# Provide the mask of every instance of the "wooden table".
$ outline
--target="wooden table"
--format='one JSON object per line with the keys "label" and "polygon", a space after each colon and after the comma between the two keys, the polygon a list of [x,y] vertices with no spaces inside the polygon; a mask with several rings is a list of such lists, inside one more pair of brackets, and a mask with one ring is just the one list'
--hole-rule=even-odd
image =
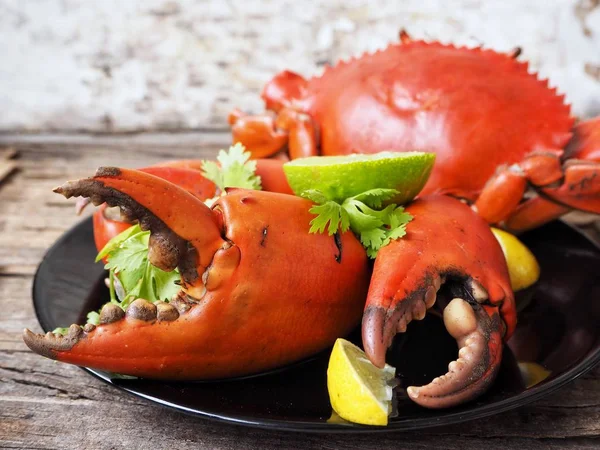
{"label": "wooden table", "polygon": [[25,449],[168,448],[186,449],[204,447],[218,449],[247,448],[271,449],[296,448],[432,448],[465,450],[487,448],[555,449],[600,448],[600,366],[557,392],[536,403],[501,415],[450,427],[424,431],[373,436],[347,435],[322,435],[258,430],[203,420],[161,408],[113,389],[75,367],[50,361],[30,352],[20,338],[23,327],[40,330],[34,315],[31,299],[32,276],[46,249],[64,232],[81,219],[75,216],[73,204],[52,193],[51,189],[65,180],[88,176],[100,165],[140,166],[171,158],[209,158],[229,141],[225,132],[207,132],[195,134],[108,136],[28,136],[0,135],[0,148],[12,147],[18,151],[19,170],[0,183],[0,447]]}

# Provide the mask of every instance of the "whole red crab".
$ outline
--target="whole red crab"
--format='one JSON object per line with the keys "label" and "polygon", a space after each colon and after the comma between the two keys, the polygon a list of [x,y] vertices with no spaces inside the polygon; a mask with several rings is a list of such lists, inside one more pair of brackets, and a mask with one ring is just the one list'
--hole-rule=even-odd
{"label": "whole red crab", "polygon": [[[448,373],[421,387],[409,387],[408,394],[417,403],[432,408],[449,407],[476,397],[488,388],[499,370],[503,341],[509,338],[516,324],[515,304],[504,256],[487,223],[501,223],[515,231],[534,227],[574,208],[600,213],[600,118],[576,126],[562,97],[527,71],[527,65],[516,61],[517,51],[507,54],[414,41],[402,32],[401,43],[327,69],[322,76],[308,80],[286,70],[274,78],[262,92],[268,109],[275,113],[249,117],[236,110],[230,115],[235,142],[241,142],[258,158],[273,155],[287,146],[291,157],[366,152],[423,150],[437,153],[437,163],[422,196],[406,208],[414,217],[404,238],[393,241],[380,251],[373,268],[362,324],[364,350],[375,365],[383,366],[386,350],[397,332],[404,332],[410,320],[420,320],[434,304],[442,305],[445,326],[460,346],[458,359],[450,363]],[[126,312],[109,307],[101,313],[100,326],[82,329],[74,324],[66,337],[25,333],[25,341],[36,352],[61,360],[145,377],[191,379],[239,375],[277,367],[326,347],[350,329],[359,317],[370,270],[363,249],[351,233],[332,239],[307,234],[310,202],[286,195],[237,191],[220,199],[211,211],[198,201],[214,194],[216,188],[201,177],[197,160],[133,171],[114,168],[100,170],[95,177],[63,185],[58,191],[68,196],[84,196],[122,208],[152,232],[150,247],[153,263],[170,269],[177,266],[183,275],[180,301],[154,306],[137,299]],[[278,162],[262,160],[258,166],[265,189],[286,193],[290,191]],[[128,224],[115,223],[100,210],[95,217],[98,246]],[[440,193],[460,198],[465,204]]]}

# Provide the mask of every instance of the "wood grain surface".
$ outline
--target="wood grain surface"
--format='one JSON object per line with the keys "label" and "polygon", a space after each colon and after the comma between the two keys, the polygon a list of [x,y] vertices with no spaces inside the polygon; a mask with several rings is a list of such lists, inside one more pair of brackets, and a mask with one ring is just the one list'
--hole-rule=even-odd
{"label": "wood grain surface", "polygon": [[[18,151],[18,169],[0,183],[0,448],[29,449],[184,449],[201,448],[222,449],[353,448],[472,449],[491,448],[548,449],[600,449],[600,367],[538,402],[504,414],[455,426],[415,432],[378,435],[323,435],[259,430],[207,421],[164,409],[111,388],[75,367],[57,363],[32,354],[21,341],[21,332],[24,327],[40,330],[34,315],[31,299],[32,276],[46,249],[64,232],[81,219],[74,215],[74,205],[51,192],[52,188],[65,180],[90,175],[100,165],[140,166],[171,158],[200,158],[213,156],[217,150],[227,144],[228,135],[219,133],[137,135],[117,137],[52,135],[38,136],[0,135],[0,149],[11,147]],[[591,233],[595,233],[593,224],[587,219],[578,217]]]}

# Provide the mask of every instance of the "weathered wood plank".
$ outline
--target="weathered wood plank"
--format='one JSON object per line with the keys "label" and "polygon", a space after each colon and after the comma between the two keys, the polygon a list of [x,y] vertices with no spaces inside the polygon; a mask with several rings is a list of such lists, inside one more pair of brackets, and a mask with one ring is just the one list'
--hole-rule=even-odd
{"label": "weathered wood plank", "polygon": [[127,167],[139,167],[170,159],[193,158],[199,159],[213,157],[218,150],[228,145],[230,137],[227,133],[213,133],[136,135],[116,137],[66,136],[34,136],[0,135],[0,146],[11,146],[19,149],[21,156],[19,160],[22,170],[0,187],[0,270],[0,274],[31,274],[47,249],[63,232],[81,219],[74,215],[74,202],[65,200],[52,192],[53,188],[67,180],[92,175],[99,166],[116,165]]}
{"label": "weathered wood plank", "polygon": [[52,193],[50,189],[66,179],[89,175],[100,165],[115,164],[137,167],[169,158],[209,158],[229,141],[228,135],[221,133],[191,135],[170,135],[102,137],[72,136],[68,137],[0,136],[0,145],[9,144],[19,149],[21,170],[0,187],[0,448],[28,449],[108,448],[112,449],[163,448],[188,449],[202,447],[219,449],[248,448],[294,448],[313,449],[393,447],[471,450],[483,448],[590,449],[600,447],[600,367],[557,392],[531,405],[500,415],[451,427],[412,433],[372,436],[317,435],[256,430],[198,419],[160,408],[107,386],[77,368],[44,359],[28,351],[20,337],[23,326],[39,330],[31,301],[32,274],[47,248],[66,230],[81,219],[73,216],[73,204]]}

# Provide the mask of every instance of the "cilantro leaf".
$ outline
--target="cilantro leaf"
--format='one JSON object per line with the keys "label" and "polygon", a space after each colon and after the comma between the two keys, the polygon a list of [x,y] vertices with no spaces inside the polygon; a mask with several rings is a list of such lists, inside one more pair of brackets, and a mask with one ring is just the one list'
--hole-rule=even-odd
{"label": "cilantro leaf", "polygon": [[395,209],[390,217],[389,225],[391,229],[396,229],[400,230],[401,228],[404,232],[400,237],[404,236],[406,227],[407,224],[413,219],[412,215],[404,211],[405,208],[399,207]]}
{"label": "cilantro leaf", "polygon": [[219,166],[216,162],[212,161],[204,160],[206,161],[202,161],[202,175],[208,179],[213,181],[221,190],[223,185],[223,177],[221,172],[221,168]]}
{"label": "cilantro leaf", "polygon": [[64,336],[68,334],[69,327],[56,327],[51,333],[63,335]]}
{"label": "cilantro leaf", "polygon": [[346,198],[341,204],[329,198],[319,190],[310,190],[303,192],[302,196],[311,200],[316,203],[309,211],[317,216],[310,223],[310,233],[327,233],[332,236],[338,230],[344,232],[350,228],[357,236],[365,248],[370,258],[375,258],[379,250],[393,240],[403,237],[406,233],[406,225],[412,220],[412,216],[401,207],[391,203],[383,208],[384,203],[392,198],[400,192],[393,189],[372,189],[352,197]]}
{"label": "cilantro leaf", "polygon": [[256,173],[256,161],[249,160],[251,154],[247,152],[242,144],[238,143],[229,148],[228,153],[221,149],[217,157],[218,164],[213,161],[202,161],[202,174],[208,179],[214,182],[223,193],[227,187],[234,187],[261,190],[261,179]]}
{"label": "cilantro leaf", "polygon": [[132,236],[121,243],[119,247],[110,252],[107,264],[105,266],[106,269],[115,271],[125,291],[128,292],[133,289],[138,282],[144,275],[148,262],[148,246],[149,232],[144,232]]}
{"label": "cilantro leaf", "polygon": [[111,302],[120,306],[124,309],[136,298],[143,298],[152,302],[161,300],[168,301],[181,290],[178,284],[180,277],[179,271],[176,269],[171,272],[166,272],[152,265],[148,258],[148,248],[150,232],[141,230],[140,225],[135,225],[114,238],[99,253],[108,259],[105,267],[109,272],[109,287],[111,295]]}
{"label": "cilantro leaf", "polygon": [[[161,300],[167,302],[180,291],[179,283],[180,275],[177,269],[170,272],[166,272],[152,265],[148,259],[148,247],[150,232],[141,230],[140,225],[134,225],[109,241],[97,256],[96,261],[107,258],[105,268],[109,270],[110,303],[116,304],[125,310],[134,299],[143,298],[151,302]],[[99,325],[100,321],[99,311],[93,311],[87,314],[87,324]],[[68,334],[68,328],[57,328],[52,332],[64,335]]]}
{"label": "cilantro leaf", "polygon": [[180,280],[180,273],[176,270],[170,272],[166,272],[150,265],[151,269],[150,276],[153,297],[159,300],[168,301],[179,292],[181,288],[178,284]]}
{"label": "cilantro leaf", "polygon": [[322,204],[326,203],[329,199],[322,192],[318,190],[308,190],[301,193],[301,197],[308,199],[318,204]]}
{"label": "cilantro leaf", "polygon": [[372,228],[374,229],[367,230],[360,233],[360,238],[361,242],[367,249],[372,248],[380,248],[386,238],[386,234],[384,230],[380,228]]}
{"label": "cilantro leaf", "polygon": [[116,248],[123,242],[133,235],[142,232],[141,228],[137,225],[133,225],[108,241],[96,257],[95,262],[99,262],[101,260]]}
{"label": "cilantro leaf", "polygon": [[311,226],[309,232],[312,233],[324,233],[327,227],[327,232],[330,236],[336,233],[340,227],[342,231],[347,231],[350,225],[350,220],[346,211],[337,203],[333,201],[327,201],[324,204],[312,207],[309,211],[317,216],[310,222]]}
{"label": "cilantro leaf", "polygon": [[343,202],[342,207],[349,214],[351,226],[353,230],[367,230],[379,227],[383,225],[384,221],[378,216],[377,212],[368,207],[363,203],[350,197]]}
{"label": "cilantro leaf", "polygon": [[399,194],[400,192],[394,189],[389,189],[379,188],[377,189],[372,189],[364,192],[353,197],[353,199],[360,201],[369,207],[376,209],[381,208],[382,204],[386,201],[391,199],[395,196]]}
{"label": "cilantro leaf", "polygon": [[95,311],[91,311],[91,312],[87,314],[87,323],[90,323],[94,325],[98,326],[100,322],[100,317],[99,313]]}

